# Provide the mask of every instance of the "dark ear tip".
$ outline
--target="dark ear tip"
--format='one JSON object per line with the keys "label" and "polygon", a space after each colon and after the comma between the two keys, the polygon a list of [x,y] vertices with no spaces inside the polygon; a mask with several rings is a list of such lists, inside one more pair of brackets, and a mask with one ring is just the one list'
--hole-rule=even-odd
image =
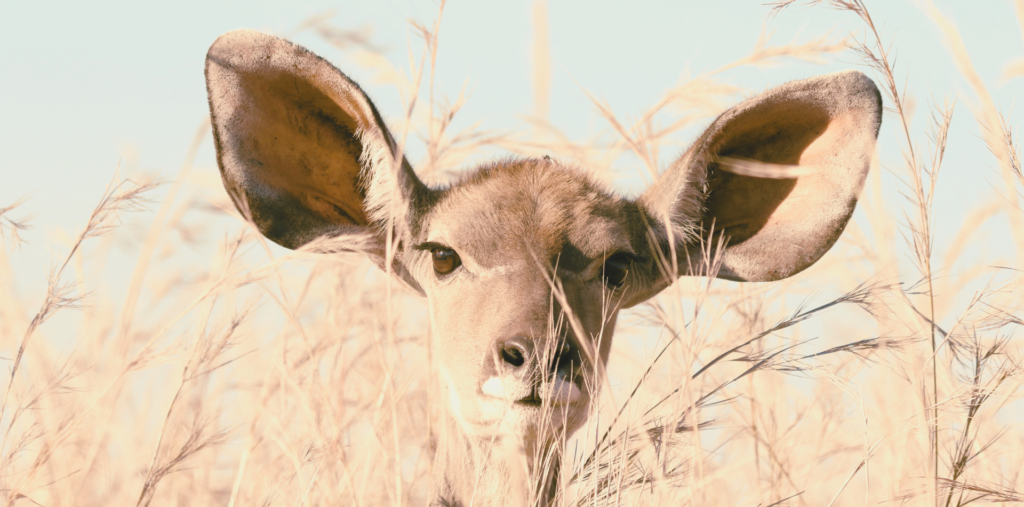
{"label": "dark ear tip", "polygon": [[828,82],[840,93],[846,97],[846,107],[854,107],[867,108],[875,111],[876,116],[880,116],[882,107],[882,99],[880,91],[874,81],[862,72],[855,70],[845,70],[812,78],[813,81]]}
{"label": "dark ear tip", "polygon": [[207,53],[207,66],[213,60],[225,66],[230,61],[230,66],[234,67],[260,59],[284,46],[291,46],[291,43],[280,38],[250,29],[238,29],[221,34],[211,45]]}
{"label": "dark ear tip", "polygon": [[213,54],[225,52],[231,52],[252,47],[277,38],[251,29],[237,29],[225,33],[221,35],[215,40],[211,46],[208,54]]}
{"label": "dark ear tip", "polygon": [[847,93],[858,94],[877,91],[877,87],[872,79],[860,71],[851,69],[815,76],[796,83],[801,83],[812,84],[816,86],[820,86],[827,83]]}
{"label": "dark ear tip", "polygon": [[880,109],[881,105],[881,94],[875,82],[869,77],[860,71],[854,70],[848,70],[837,73],[838,78],[846,85],[843,87],[851,93],[856,95],[869,96],[875,99]]}
{"label": "dark ear tip", "polygon": [[860,71],[851,69],[846,70],[824,75],[820,77],[826,78],[830,77],[839,82],[846,83],[848,88],[865,88],[874,89],[876,88],[874,82],[867,75]]}

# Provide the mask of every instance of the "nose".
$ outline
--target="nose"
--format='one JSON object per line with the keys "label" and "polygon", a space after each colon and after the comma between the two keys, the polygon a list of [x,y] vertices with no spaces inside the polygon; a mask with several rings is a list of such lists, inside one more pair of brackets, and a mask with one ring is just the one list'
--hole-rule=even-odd
{"label": "nose", "polygon": [[522,336],[516,336],[498,344],[497,354],[501,361],[502,365],[513,370],[521,368],[530,360],[533,350],[533,340]]}
{"label": "nose", "polygon": [[[496,352],[497,366],[507,372],[522,372],[531,367],[531,363],[543,361],[548,365],[549,373],[560,373],[567,376],[573,369],[581,366],[581,355],[578,347],[574,346],[570,340],[564,339],[557,344],[552,350],[542,351],[537,350],[538,345],[536,340],[522,335],[517,335],[498,343]],[[538,363],[532,367],[541,367]]]}

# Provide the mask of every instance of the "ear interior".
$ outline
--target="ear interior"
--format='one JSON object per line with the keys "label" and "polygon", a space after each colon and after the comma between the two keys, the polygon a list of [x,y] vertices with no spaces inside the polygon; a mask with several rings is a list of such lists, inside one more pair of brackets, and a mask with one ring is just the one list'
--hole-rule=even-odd
{"label": "ear interior", "polygon": [[[389,146],[390,137],[379,116],[359,87],[326,61],[292,43],[247,29],[221,35],[208,51],[206,73],[217,152],[225,186],[240,211],[248,213],[264,235],[282,245],[293,249],[321,235],[334,235],[370,224],[363,158],[367,142]],[[373,152],[387,151],[374,147]]]}
{"label": "ear interior", "polygon": [[730,279],[764,281],[788,277],[811,265],[827,252],[838,239],[852,214],[872,157],[881,117],[881,97],[873,83],[861,73],[845,72],[788,84],[740,106],[722,126],[708,150],[718,159],[752,160],[772,166],[796,168],[796,177],[759,177],[735,173],[721,163],[709,167],[711,184],[706,200],[705,224],[711,219],[729,240],[721,276]]}
{"label": "ear interior", "polygon": [[[704,231],[709,234],[713,223],[714,230],[729,237],[731,245],[739,245],[753,237],[771,222],[775,224],[794,222],[793,218],[785,215],[804,211],[807,206],[806,197],[794,199],[802,193],[817,192],[824,183],[824,173],[811,173],[799,178],[774,178],[758,177],[730,172],[727,164],[712,162],[708,169],[708,191],[705,203]],[[757,110],[751,111],[731,123],[721,132],[719,145],[710,147],[710,151],[717,154],[717,159],[733,159],[755,161],[776,165],[813,167],[817,163],[815,150],[810,148],[816,143],[828,144],[834,141],[827,136],[823,138],[832,120],[824,109],[811,107],[794,100],[776,105],[772,115],[759,115]]]}
{"label": "ear interior", "polygon": [[682,251],[681,266],[691,274],[706,274],[710,270],[701,252],[705,245],[719,245],[720,237],[727,240],[718,277],[744,281],[768,281],[788,277],[812,265],[837,241],[852,214],[870,164],[881,119],[881,97],[873,82],[861,73],[848,71],[785,84],[748,100],[722,114],[675,165],[640,199],[650,210],[670,209],[674,227],[681,232],[696,231]]}
{"label": "ear interior", "polygon": [[330,98],[307,81],[287,72],[278,71],[270,76],[243,76],[239,83],[248,97],[247,107],[261,112],[239,122],[245,125],[238,148],[251,158],[247,177],[254,183],[298,199],[302,206],[327,222],[350,225],[367,225],[368,219],[362,205],[365,195],[360,179],[361,168],[359,161],[363,148],[357,135],[358,127],[349,114]]}

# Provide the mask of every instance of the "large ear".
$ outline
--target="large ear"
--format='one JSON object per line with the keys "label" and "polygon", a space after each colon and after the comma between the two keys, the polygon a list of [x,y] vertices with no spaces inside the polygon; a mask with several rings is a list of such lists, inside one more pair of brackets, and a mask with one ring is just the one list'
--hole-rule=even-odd
{"label": "large ear", "polygon": [[667,216],[678,247],[679,274],[708,274],[708,267],[700,247],[726,240],[717,277],[743,281],[771,281],[794,275],[817,261],[837,240],[853,212],[874,153],[882,109],[881,97],[874,83],[860,72],[847,71],[789,83],[740,103],[717,118],[688,151],[637,201],[657,220]]}
{"label": "large ear", "polygon": [[[239,211],[251,219],[267,238],[287,248],[297,248],[323,235],[338,238],[343,245],[348,238],[351,249],[367,251],[380,266],[384,264],[384,227],[390,218],[407,227],[415,220],[416,202],[429,192],[401,154],[375,107],[358,86],[325,60],[288,41],[250,30],[236,30],[218,37],[209,50],[206,61],[206,79],[218,162],[225,187]],[[403,271],[398,275],[417,290],[416,282]]]}

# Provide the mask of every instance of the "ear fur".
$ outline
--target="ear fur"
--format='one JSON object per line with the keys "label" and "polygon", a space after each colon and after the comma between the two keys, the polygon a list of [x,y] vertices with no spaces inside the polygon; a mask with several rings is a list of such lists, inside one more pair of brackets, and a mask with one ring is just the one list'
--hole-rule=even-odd
{"label": "ear fur", "polygon": [[[288,248],[297,248],[321,237],[330,236],[333,250],[354,250],[367,252],[378,265],[384,266],[385,227],[393,220],[399,233],[414,225],[416,204],[430,193],[401,154],[374,105],[357,85],[329,63],[305,49],[285,40],[250,30],[236,30],[220,36],[209,49],[206,61],[206,78],[218,163],[226,189],[237,207],[269,239]],[[412,287],[423,292],[400,264],[395,266],[397,274]]]}
{"label": "ear fur", "polygon": [[794,275],[814,263],[835,243],[852,214],[872,159],[881,121],[882,99],[874,83],[860,72],[848,71],[788,83],[745,101],[722,114],[675,164],[637,201],[655,218],[666,217],[676,240],[680,274],[703,275],[711,271],[701,252],[701,245],[718,245],[720,237],[727,241],[717,277],[742,281],[771,281]]}

